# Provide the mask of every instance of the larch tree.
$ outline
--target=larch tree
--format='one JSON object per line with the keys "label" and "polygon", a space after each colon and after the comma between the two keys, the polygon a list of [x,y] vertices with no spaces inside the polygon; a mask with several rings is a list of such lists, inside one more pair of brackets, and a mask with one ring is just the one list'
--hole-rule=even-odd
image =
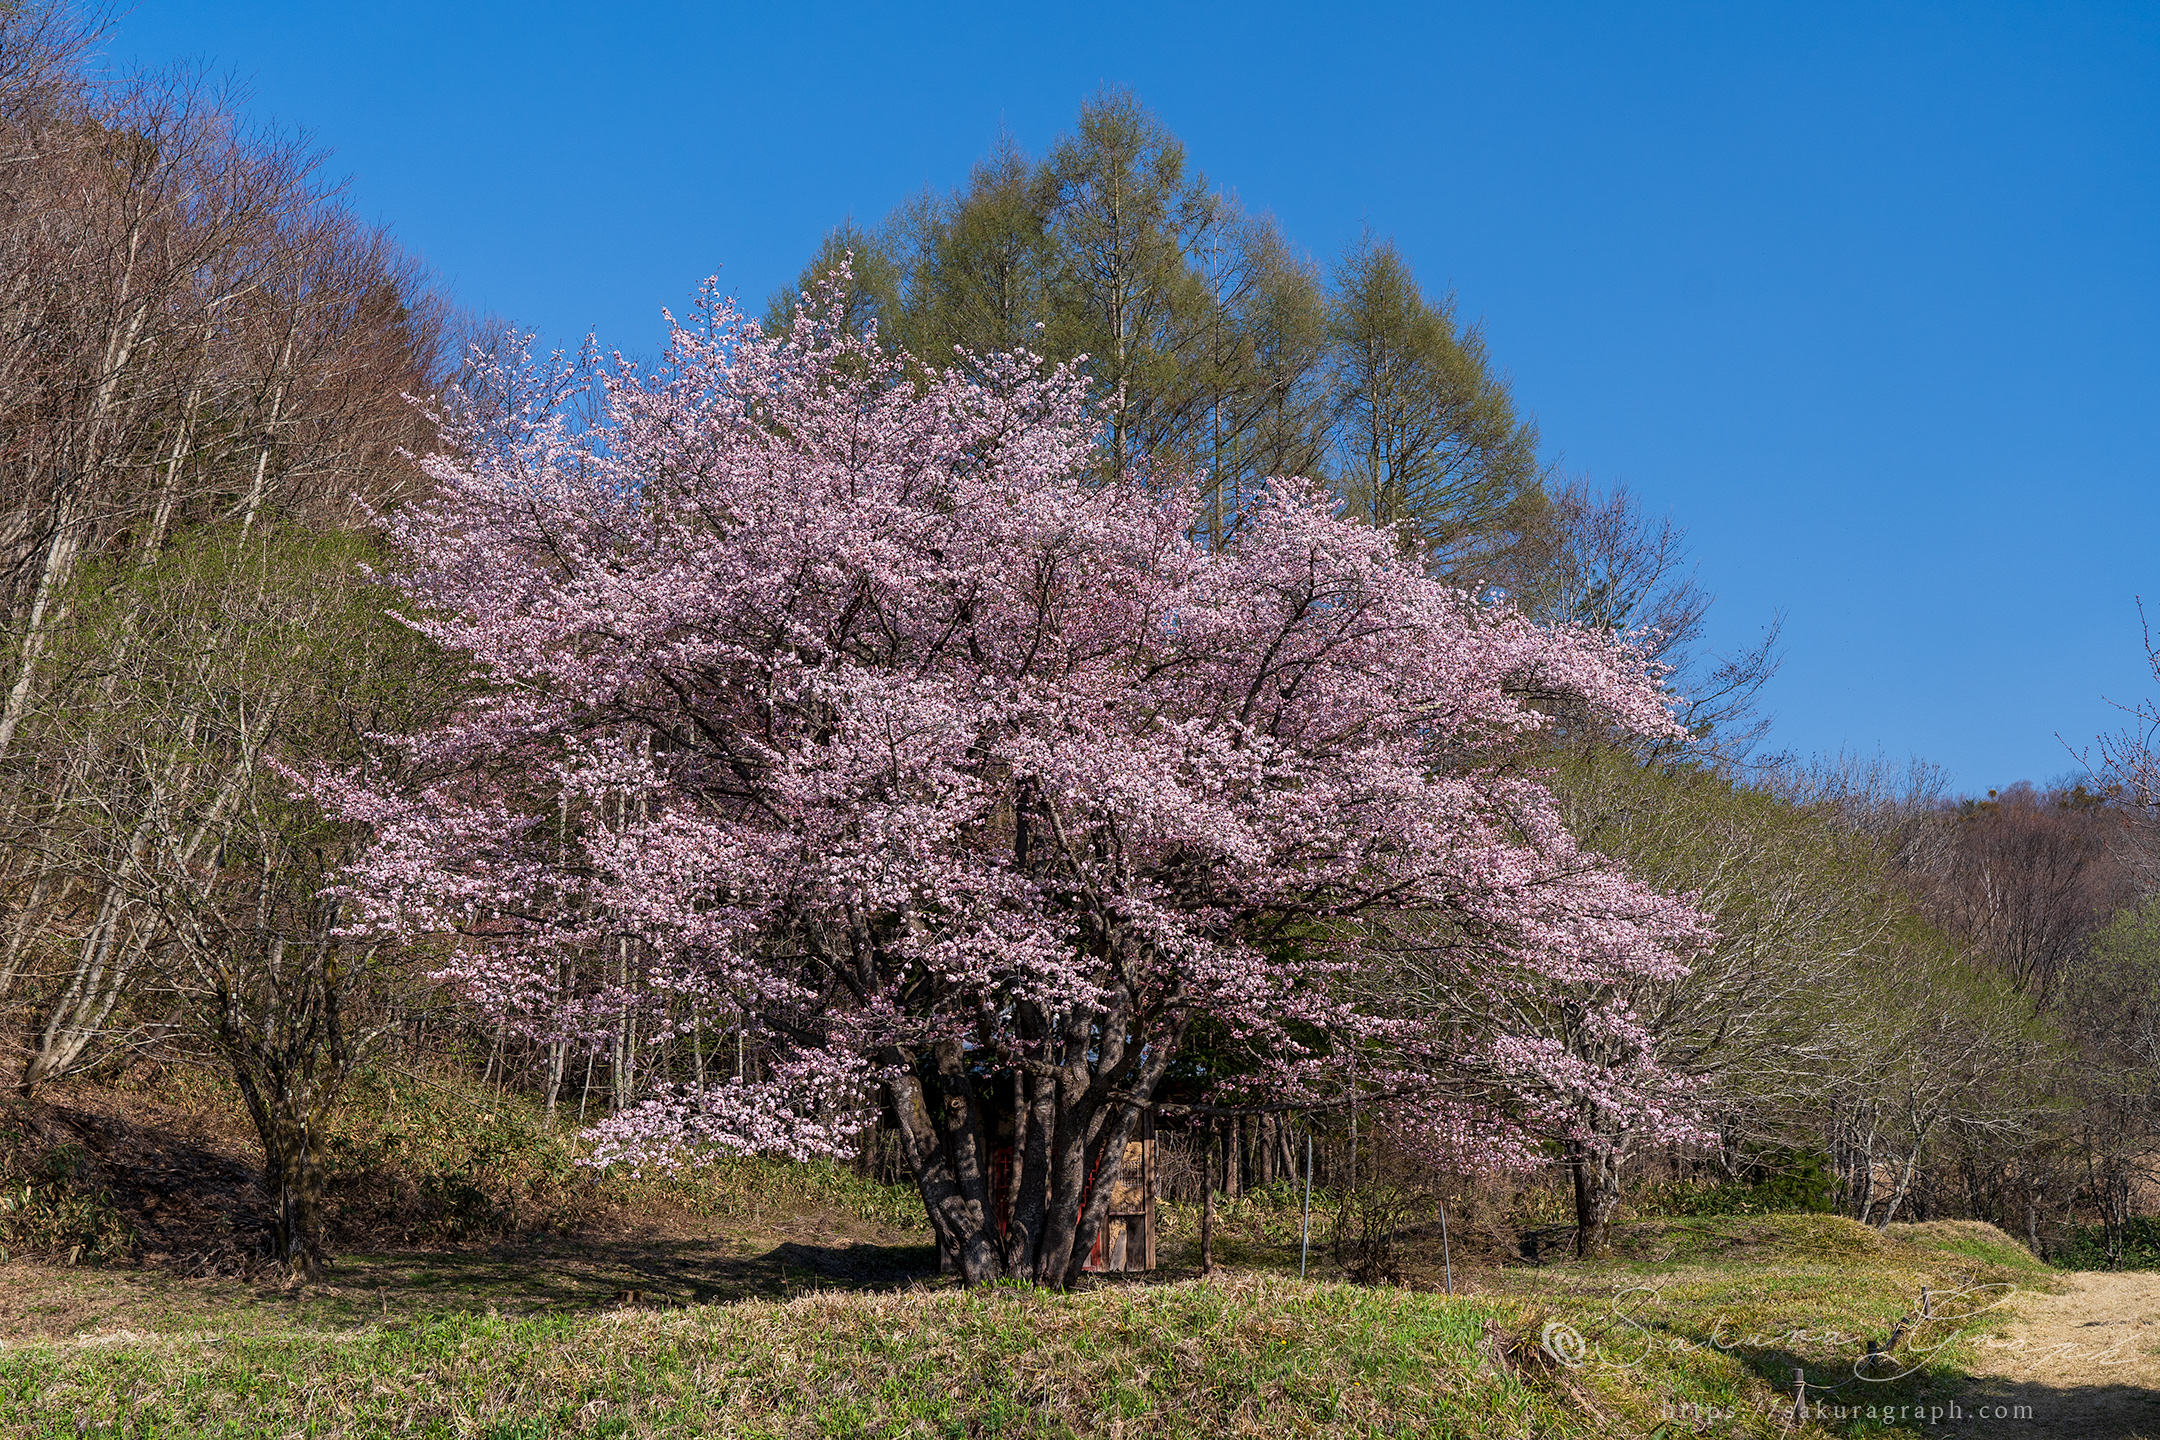
{"label": "larch tree", "polygon": [[[1005,1276],[1069,1284],[1088,1259],[1131,1136],[1194,1023],[1214,1020],[1271,1057],[1266,1083],[1289,1097],[1339,1093],[1351,1055],[1441,1056],[1478,1074],[1659,1105],[1660,1078],[1647,1067],[1585,1064],[1528,1035],[1456,1033],[1447,1015],[1359,1005],[1344,985],[1379,917],[1406,911],[1450,917],[1461,984],[1516,988],[1629,974],[1675,974],[1708,936],[1701,915],[1575,847],[1527,754],[1556,695],[1593,707],[1619,729],[1666,733],[1674,724],[1637,651],[1611,634],[1536,624],[1435,582],[1383,531],[1336,515],[1330,497],[1295,479],[1272,484],[1219,547],[1195,542],[1195,491],[1107,466],[1086,377],[1020,352],[925,366],[853,330],[837,280],[776,337],[710,297],[658,370],[614,369],[595,426],[538,405],[508,431],[449,430],[455,444],[425,463],[439,494],[387,522],[416,629],[472,661],[485,689],[448,723],[406,738],[408,784],[323,768],[314,792],[377,839],[349,877],[356,935],[453,937],[446,977],[511,1023],[550,1027],[661,993],[756,1031],[765,1060],[743,1076],[650,1096],[599,1127],[603,1160],[662,1165],[717,1150],[839,1154],[881,1093],[942,1249],[970,1284]],[[1439,1133],[1515,1124],[1441,1073],[1367,1062],[1356,1081]],[[615,956],[645,982],[561,996],[563,962]],[[1014,1135],[1010,1187],[1000,1190],[990,1136]],[[541,367],[497,388],[549,390]]]}
{"label": "larch tree", "polygon": [[1047,326],[1050,244],[1035,167],[1007,134],[1001,136],[989,155],[973,167],[966,188],[945,200],[929,202],[911,229],[921,239],[916,279],[917,305],[909,340],[921,354],[941,357],[955,346],[973,353],[992,353],[1041,344],[1040,330]]}
{"label": "larch tree", "polygon": [[875,318],[884,344],[944,365],[957,350],[980,354],[1022,347],[1082,364],[1100,402],[1107,468],[1138,460],[1189,476],[1205,497],[1201,532],[1213,542],[1271,474],[1319,475],[1326,456],[1326,305],[1319,273],[1267,216],[1251,214],[1193,170],[1177,138],[1129,92],[1112,90],[1083,104],[1076,130],[1036,163],[1004,135],[953,194],[917,196],[874,228],[847,222],[828,234],[795,285],[774,295],[765,318],[769,332],[787,328],[797,298],[846,268],[851,324]]}
{"label": "larch tree", "polygon": [[1334,446],[1338,480],[1348,505],[1370,523],[1396,532],[1404,545],[1421,548],[1441,572],[1469,577],[1488,558],[1487,551],[1520,528],[1541,503],[1536,426],[1517,416],[1508,386],[1491,366],[1480,329],[1456,322],[1452,298],[1428,301],[1396,245],[1367,238],[1347,252],[1337,269],[1330,315]]}

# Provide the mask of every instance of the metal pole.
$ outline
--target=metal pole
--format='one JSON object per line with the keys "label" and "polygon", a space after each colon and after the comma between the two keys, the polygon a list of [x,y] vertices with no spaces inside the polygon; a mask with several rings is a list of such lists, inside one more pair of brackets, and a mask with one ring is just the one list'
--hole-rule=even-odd
{"label": "metal pole", "polygon": [[1312,1179],[1312,1136],[1308,1127],[1305,1184],[1301,1228],[1300,1280],[1305,1279],[1309,1249],[1309,1225]]}
{"label": "metal pole", "polygon": [[1443,1242],[1443,1253],[1446,1281],[1446,1293],[1452,1297],[1452,1269],[1444,1202],[1438,1206]]}

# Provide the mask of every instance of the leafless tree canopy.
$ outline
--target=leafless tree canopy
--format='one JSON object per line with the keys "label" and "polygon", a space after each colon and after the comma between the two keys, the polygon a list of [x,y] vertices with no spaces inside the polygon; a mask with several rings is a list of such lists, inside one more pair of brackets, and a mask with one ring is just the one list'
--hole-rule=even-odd
{"label": "leafless tree canopy", "polygon": [[[404,452],[427,445],[427,423],[406,397],[433,387],[446,314],[415,262],[351,215],[304,142],[242,123],[230,92],[191,69],[103,78],[88,65],[104,32],[100,14],[37,3],[0,10],[0,931],[0,990],[19,1088],[28,1093],[133,1037],[186,1030],[227,1063],[258,1114],[276,1193],[304,1211],[306,1167],[285,1162],[350,1057],[338,1031],[330,923],[315,900],[340,837],[309,833],[268,758],[341,738],[322,713],[323,675],[372,623],[351,602],[361,556],[350,536],[369,509],[394,504],[415,476]],[[279,1247],[301,1269],[313,1263],[308,1217],[295,1211]]]}

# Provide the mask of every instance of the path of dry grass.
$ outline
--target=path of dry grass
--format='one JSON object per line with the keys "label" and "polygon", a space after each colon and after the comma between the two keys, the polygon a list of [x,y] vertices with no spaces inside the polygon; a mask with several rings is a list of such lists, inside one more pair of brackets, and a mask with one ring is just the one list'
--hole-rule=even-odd
{"label": "path of dry grass", "polygon": [[2160,1272],[2076,1273],[2058,1295],[2021,1290],[2009,1303],[2017,1318],[2006,1334],[1978,1342],[1972,1407],[2010,1408],[2012,1414],[1976,1418],[1946,1432],[1961,1436],[2019,1436],[2039,1440],[2160,1440]]}

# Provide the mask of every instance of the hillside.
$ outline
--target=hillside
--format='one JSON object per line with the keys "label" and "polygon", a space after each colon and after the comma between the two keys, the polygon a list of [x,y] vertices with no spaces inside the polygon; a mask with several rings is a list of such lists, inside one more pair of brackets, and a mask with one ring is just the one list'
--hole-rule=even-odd
{"label": "hillside", "polygon": [[[1313,1280],[1298,1281],[1296,1241],[1265,1197],[1225,1213],[1222,1272],[1199,1278],[1188,1215],[1170,1212],[1164,1271],[1066,1294],[1001,1287],[967,1293],[939,1279],[906,1195],[829,1167],[742,1163],[675,1180],[594,1178],[517,1106],[466,1088],[397,1082],[363,1093],[332,1145],[331,1224],[341,1252],[322,1284],[268,1283],[245,1249],[250,1191],[232,1115],[209,1090],[166,1075],[158,1094],[67,1090],[16,1125],[78,1150],[72,1204],[99,1207],[112,1242],[100,1264],[50,1248],[0,1265],[0,1426],[23,1435],[639,1436],[696,1435],[1552,1436],[1791,1435],[1792,1371],[1806,1370],[1815,1411],[1800,1435],[1988,1435],[2001,1430],[1948,1424],[1947,1406],[2029,1405],[2036,1435],[2095,1433],[2045,1423],[2084,1414],[2136,1418],[2136,1396],[2090,1368],[2052,1385],[2016,1326],[2020,1306],[2053,1306],[2064,1283],[1992,1227],[1966,1222],[1872,1230],[1828,1216],[1646,1221],[1621,1228],[1615,1261],[1534,1265],[1478,1250],[1454,1254],[1457,1296],[1435,1293],[1446,1273],[1422,1236],[1409,1244],[1407,1287],[1349,1285],[1317,1246]],[[223,1198],[224,1218],[162,1198],[180,1191]],[[1859,1363],[1897,1329],[1896,1364]]]}

